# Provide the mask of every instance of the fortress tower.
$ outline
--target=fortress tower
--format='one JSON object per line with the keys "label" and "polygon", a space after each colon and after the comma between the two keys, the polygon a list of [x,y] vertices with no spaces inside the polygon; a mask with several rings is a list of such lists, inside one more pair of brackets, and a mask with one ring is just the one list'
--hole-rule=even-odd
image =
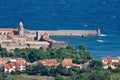
{"label": "fortress tower", "polygon": [[23,24],[24,23],[20,22],[18,28],[18,34],[20,35],[24,35],[24,31]]}

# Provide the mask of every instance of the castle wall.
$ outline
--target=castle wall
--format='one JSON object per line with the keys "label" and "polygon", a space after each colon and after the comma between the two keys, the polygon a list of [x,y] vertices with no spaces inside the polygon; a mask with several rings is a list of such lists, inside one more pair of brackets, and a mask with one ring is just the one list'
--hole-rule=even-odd
{"label": "castle wall", "polygon": [[[47,33],[51,36],[99,36],[100,34],[100,29],[98,30],[36,30],[39,31],[40,34],[42,34],[46,32]],[[33,30],[26,30],[30,33],[29,34],[35,35],[35,32],[37,31]]]}
{"label": "castle wall", "polygon": [[21,49],[25,48],[29,48],[29,46],[27,44],[31,45],[30,46],[30,48],[34,48],[39,49],[40,47],[47,48],[49,45],[49,43],[44,41],[36,42],[26,41],[28,42],[24,42],[23,45],[10,43],[5,42],[7,43],[2,43],[1,46],[2,48],[6,48],[8,51],[12,51],[16,48],[20,48]]}
{"label": "castle wall", "polygon": [[51,42],[49,46],[51,48],[66,48],[67,47],[67,43],[63,42]]}

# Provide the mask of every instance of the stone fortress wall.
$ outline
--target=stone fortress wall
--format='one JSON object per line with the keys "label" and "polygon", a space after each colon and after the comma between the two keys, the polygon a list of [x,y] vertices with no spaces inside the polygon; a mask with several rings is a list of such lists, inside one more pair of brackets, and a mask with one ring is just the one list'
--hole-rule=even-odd
{"label": "stone fortress wall", "polygon": [[0,43],[1,47],[5,48],[9,51],[11,51],[15,49],[16,48],[21,48],[19,49],[26,48],[35,48],[39,49],[40,47],[47,48],[48,46],[52,48],[57,48],[64,47],[64,49],[67,45],[67,43],[62,41],[57,41],[49,38],[49,36],[78,36],[85,37],[96,36],[100,36],[100,29],[94,30],[28,30],[24,29],[23,24],[24,23],[20,22],[18,27],[17,29],[11,28],[0,28]]}
{"label": "stone fortress wall", "polygon": [[85,37],[96,36],[100,36],[100,29],[99,28],[96,30],[25,30],[29,33],[35,35],[36,31],[38,31],[39,35],[45,33],[45,32],[49,34],[51,36],[80,36]]}

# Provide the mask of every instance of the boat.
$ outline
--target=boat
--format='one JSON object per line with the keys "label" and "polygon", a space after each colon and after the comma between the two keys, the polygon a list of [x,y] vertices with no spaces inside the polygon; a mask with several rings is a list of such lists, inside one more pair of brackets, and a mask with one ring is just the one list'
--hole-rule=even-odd
{"label": "boat", "polygon": [[101,42],[101,43],[106,41],[102,40],[96,40],[97,42]]}

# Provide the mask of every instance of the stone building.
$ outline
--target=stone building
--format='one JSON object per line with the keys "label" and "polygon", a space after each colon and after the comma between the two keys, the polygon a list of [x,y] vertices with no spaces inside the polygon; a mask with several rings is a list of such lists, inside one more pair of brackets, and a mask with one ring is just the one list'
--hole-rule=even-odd
{"label": "stone building", "polygon": [[[6,48],[8,51],[12,51],[16,48],[21,48],[19,49],[26,48],[38,48],[39,49],[40,47],[47,48],[49,45],[50,44],[46,41],[41,41],[33,39],[36,37],[37,36],[32,36],[31,34],[26,34],[25,31],[24,27],[22,22],[20,22],[18,28],[14,29],[15,28],[0,28],[0,43],[1,47]],[[38,38],[40,36],[38,35],[37,35]],[[29,43],[30,46],[28,46]]]}
{"label": "stone building", "polygon": [[21,48],[19,49],[26,48],[35,48],[39,49],[40,47],[47,48],[48,46],[52,48],[61,48],[61,47],[65,48],[67,45],[65,42],[57,41],[49,38],[49,34],[47,32],[41,31],[40,33],[38,30],[34,36],[33,34],[28,31],[30,30],[25,30],[22,22],[20,22],[18,28],[0,28],[0,43],[1,47],[5,48],[9,51],[12,51],[16,48]]}

